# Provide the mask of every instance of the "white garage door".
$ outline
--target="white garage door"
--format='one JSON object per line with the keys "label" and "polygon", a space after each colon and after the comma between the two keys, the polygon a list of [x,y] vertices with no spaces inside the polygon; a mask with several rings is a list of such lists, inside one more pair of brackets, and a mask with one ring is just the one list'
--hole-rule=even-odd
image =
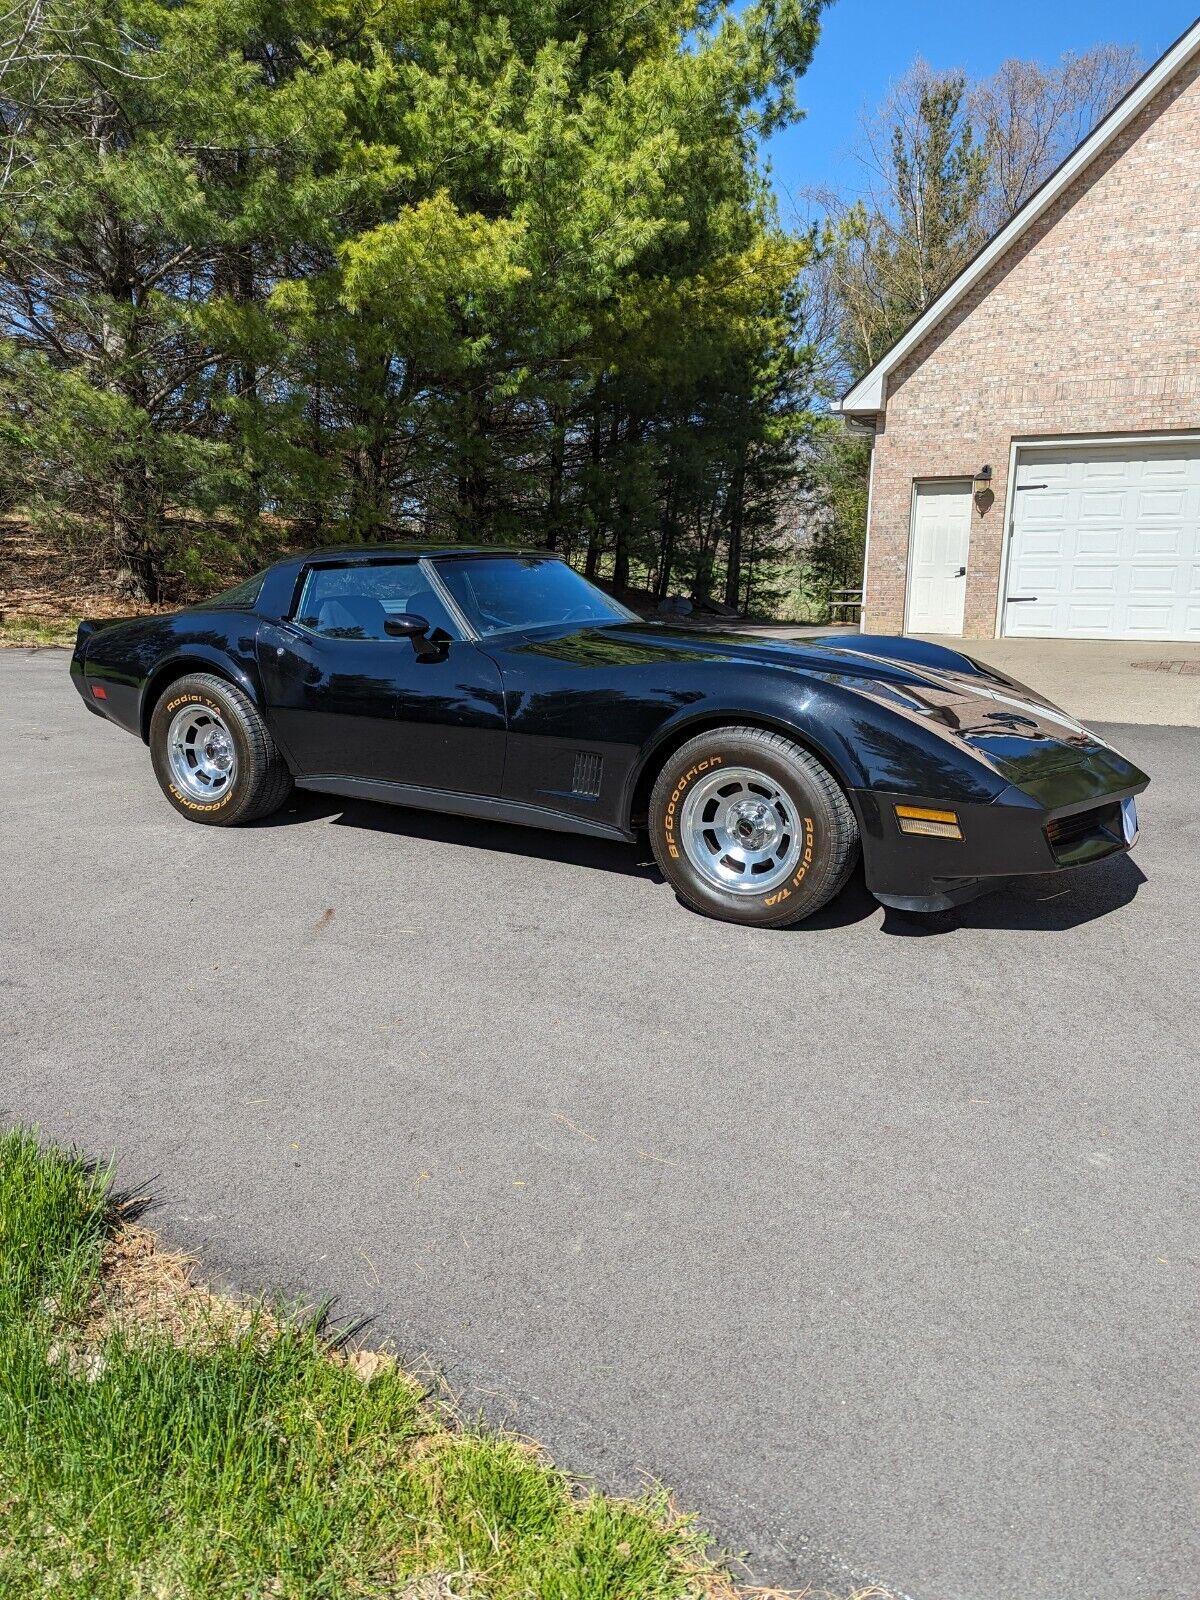
{"label": "white garage door", "polygon": [[1019,452],[1013,503],[1013,519],[1002,632],[1011,636],[1200,640],[1200,443],[1128,445]]}

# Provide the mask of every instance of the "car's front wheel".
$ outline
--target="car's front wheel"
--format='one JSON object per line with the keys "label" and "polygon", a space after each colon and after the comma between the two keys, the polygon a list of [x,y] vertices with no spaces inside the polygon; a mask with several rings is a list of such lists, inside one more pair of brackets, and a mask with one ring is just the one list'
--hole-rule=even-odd
{"label": "car's front wheel", "polygon": [[214,675],[199,672],[173,682],[157,701],[151,720],[149,741],[155,774],[170,803],[189,820],[215,825],[231,825],[252,821],[278,809],[292,790],[291,775],[255,705],[241,689]]}
{"label": "car's front wheel", "polygon": [[859,855],[859,835],[854,813],[838,782],[816,756],[783,735],[757,728],[731,726],[706,732],[689,741],[669,758],[655,782],[649,813],[650,839],[660,867],[683,901],[710,916],[750,925],[779,927],[805,920],[835,896],[845,884]]}

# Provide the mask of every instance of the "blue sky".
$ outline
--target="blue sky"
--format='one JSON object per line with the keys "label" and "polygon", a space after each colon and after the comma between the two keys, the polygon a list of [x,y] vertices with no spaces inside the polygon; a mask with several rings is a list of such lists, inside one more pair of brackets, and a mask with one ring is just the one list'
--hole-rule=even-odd
{"label": "blue sky", "polygon": [[800,102],[809,112],[802,122],[776,136],[768,147],[784,221],[791,220],[792,196],[801,214],[808,214],[801,191],[811,185],[854,190],[859,168],[848,152],[861,111],[875,106],[918,54],[940,69],[961,68],[973,77],[988,75],[1009,55],[1052,62],[1069,49],[1078,53],[1099,42],[1136,43],[1148,65],[1196,19],[1196,0],[1142,0],[1135,6],[1110,0],[995,0],[989,5],[970,0],[838,0],[825,11],[822,35],[812,66],[798,86]]}

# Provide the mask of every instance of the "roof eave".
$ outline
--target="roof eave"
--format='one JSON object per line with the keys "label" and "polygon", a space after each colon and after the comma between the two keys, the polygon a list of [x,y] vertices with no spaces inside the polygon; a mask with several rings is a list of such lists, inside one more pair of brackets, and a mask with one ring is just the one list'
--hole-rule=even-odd
{"label": "roof eave", "polygon": [[881,367],[876,367],[869,372],[855,385],[831,409],[845,415],[851,415],[859,417],[876,415],[885,409],[886,375]]}
{"label": "roof eave", "polygon": [[851,410],[842,403],[833,402],[829,407],[830,414],[839,418],[848,434],[874,439],[878,431],[878,425],[882,415],[882,410],[861,411]]}
{"label": "roof eave", "polygon": [[892,347],[831,409],[843,414],[858,417],[882,413],[886,400],[886,379],[1014,243],[1018,241],[1085,167],[1090,164],[1200,49],[1200,23],[1199,19],[1161,56],[1104,119],[1088,135]]}

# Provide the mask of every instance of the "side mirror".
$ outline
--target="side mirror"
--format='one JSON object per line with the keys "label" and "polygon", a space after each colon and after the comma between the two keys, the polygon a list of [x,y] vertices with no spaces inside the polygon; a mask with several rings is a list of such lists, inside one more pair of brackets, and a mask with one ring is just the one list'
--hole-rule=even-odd
{"label": "side mirror", "polygon": [[428,633],[429,625],[426,619],[418,615],[405,613],[386,617],[384,624],[384,630],[387,635],[399,638],[415,638]]}
{"label": "side mirror", "polygon": [[386,617],[383,629],[388,636],[409,639],[419,660],[441,659],[446,653],[446,638],[437,630],[430,636],[430,625],[424,617],[409,612]]}

